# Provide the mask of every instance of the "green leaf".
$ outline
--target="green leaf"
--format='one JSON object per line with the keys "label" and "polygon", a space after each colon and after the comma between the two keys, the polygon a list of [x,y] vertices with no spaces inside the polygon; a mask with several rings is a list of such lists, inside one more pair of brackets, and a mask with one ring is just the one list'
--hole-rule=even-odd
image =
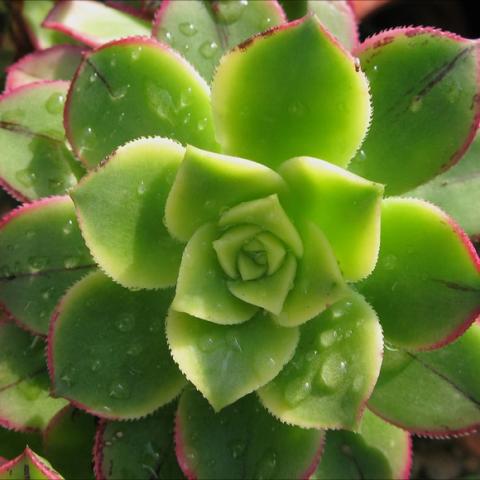
{"label": "green leaf", "polygon": [[18,200],[36,199],[45,196],[64,193],[67,189],[76,184],[78,179],[83,175],[83,169],[74,158],[66,146],[62,114],[68,83],[63,81],[53,81],[30,84],[0,96],[0,142],[2,146],[0,157],[0,179],[7,184],[7,190]]}
{"label": "green leaf", "polygon": [[238,0],[216,1],[211,2],[202,0],[176,0],[164,2],[163,6],[156,13],[153,28],[153,36],[169,44],[183,55],[199,72],[207,81],[211,81],[216,67],[222,55],[251,36],[268,28],[282,24],[285,20],[283,12],[275,0],[256,0],[252,2],[243,2]]}
{"label": "green leaf", "polygon": [[310,155],[345,167],[359,146],[368,126],[370,114],[368,87],[366,79],[362,73],[356,70],[353,58],[335,44],[314,16],[292,23],[249,40],[225,56],[219,66],[212,86],[212,100],[218,139],[225,153],[252,159],[274,168],[287,159],[300,155]]}
{"label": "green leaf", "polygon": [[0,479],[11,480],[11,479],[22,480],[28,480],[32,479],[39,480],[63,480],[63,477],[59,473],[55,471],[47,460],[34,453],[30,448],[26,447],[23,453],[14,459],[0,466]]}
{"label": "green leaf", "polygon": [[183,241],[188,241],[198,227],[209,221],[217,220],[221,213],[241,202],[252,200],[283,191],[286,187],[285,183],[277,173],[262,165],[251,161],[200,150],[194,147],[188,146],[183,162],[180,167],[166,203],[165,220],[167,227],[173,236]]}
{"label": "green leaf", "polygon": [[480,361],[480,325],[474,324],[462,337],[447,346],[431,352],[413,352],[395,348],[387,344],[384,361],[377,385],[369,401],[369,408],[388,421],[412,432],[424,435],[441,437],[474,431],[480,423],[480,385],[477,367]]}
{"label": "green leaf", "polygon": [[356,45],[358,41],[358,33],[356,20],[352,8],[348,2],[343,0],[325,0],[321,1],[315,0],[308,0],[307,8],[309,12],[314,13],[320,21],[337,39],[347,50],[352,50]]}
{"label": "green leaf", "polygon": [[346,279],[352,281],[368,276],[374,268],[378,255],[380,236],[380,215],[383,186],[373,183],[335,166],[317,159],[305,157],[297,157],[286,162],[280,167],[279,172],[290,187],[289,195],[282,199],[288,208],[296,218],[306,218],[319,226],[329,241]]}
{"label": "green leaf", "polygon": [[237,326],[217,325],[179,312],[171,311],[167,320],[167,336],[172,355],[186,376],[208,400],[215,410],[219,410],[260,387],[274,378],[291,358],[298,341],[298,329],[279,327],[267,317],[259,313],[249,321]]}
{"label": "green leaf", "polygon": [[74,409],[71,405],[67,405],[51,420],[44,433],[44,441],[45,455],[52,464],[54,468],[61,472],[69,479],[86,480],[94,477],[91,461],[91,455],[96,428],[96,418],[78,410]]}
{"label": "green leaf", "polygon": [[169,290],[159,291],[130,291],[114,283],[102,274],[98,272],[89,275],[74,286],[62,300],[50,330],[48,348],[49,368],[56,394],[68,398],[76,406],[101,417],[129,419],[144,416],[172,400],[184,386],[185,381],[170,356],[165,336],[164,323],[173,292]]}
{"label": "green leaf", "polygon": [[55,0],[23,0],[21,13],[27,27],[26,30],[35,48],[40,49],[47,48],[57,44],[76,43],[66,35],[60,32],[46,29],[42,27],[42,23],[49,12],[55,5]]}
{"label": "green leaf", "polygon": [[176,403],[170,403],[149,416],[134,422],[126,422],[102,421],[98,428],[94,452],[95,468],[96,476],[106,480],[123,478],[141,480],[160,479],[164,480],[168,479],[177,480],[184,478],[176,460],[174,449],[174,418]]}
{"label": "green leaf", "polygon": [[216,150],[208,86],[204,81],[184,59],[153,39],[132,37],[112,42],[87,55],[76,74],[70,89],[65,116],[66,131],[71,145],[86,165],[92,168],[119,146],[138,137],[155,135],[172,138],[184,144],[190,144],[210,150]]}
{"label": "green leaf", "polygon": [[456,338],[473,322],[480,308],[480,261],[467,237],[449,217],[436,207],[420,200],[392,198],[384,201],[382,211],[381,246],[378,264],[372,275],[357,286],[378,313],[386,339],[398,346],[413,349],[437,348]]}
{"label": "green leaf", "polygon": [[384,184],[389,195],[403,193],[427,181],[456,162],[462,155],[473,137],[478,122],[479,110],[477,72],[477,47],[475,42],[430,28],[408,27],[386,31],[370,38],[362,44],[356,53],[369,80],[374,112],[372,124],[361,150],[352,162],[351,170],[362,176]]}
{"label": "green leaf", "polygon": [[455,219],[467,234],[476,238],[480,238],[480,204],[480,135],[478,134],[465,155],[458,164],[429,182],[407,193],[408,197],[420,198],[434,203]]}
{"label": "green leaf", "polygon": [[307,14],[307,6],[308,0],[278,0],[283,9],[287,15],[289,21],[294,20],[301,18]]}
{"label": "green leaf", "polygon": [[279,325],[290,327],[299,325],[315,317],[346,294],[347,288],[339,270],[335,257],[327,240],[320,229],[311,223],[307,223],[299,230],[302,237],[304,249],[304,255],[299,261],[296,275],[293,281],[293,286],[288,294],[280,314],[272,316]]}
{"label": "green leaf", "polygon": [[[19,432],[0,427],[0,457],[12,458],[21,454],[27,445],[28,445],[36,451],[42,454],[43,447],[42,446],[42,436],[37,432]],[[1,419],[0,424],[2,424]]]}
{"label": "green leaf", "polygon": [[81,60],[82,51],[81,47],[70,45],[58,45],[47,49],[36,51],[25,56],[18,61],[7,68],[6,90],[10,90],[26,84],[44,80],[71,80]]}
{"label": "green leaf", "polygon": [[44,21],[42,25],[47,28],[56,30],[92,47],[97,47],[112,40],[129,36],[139,35],[150,36],[150,26],[148,21],[125,13],[107,6],[99,2],[88,0],[68,0],[70,1],[57,2]]}
{"label": "green leaf", "polygon": [[0,301],[4,310],[20,324],[32,332],[47,335],[49,320],[57,303],[66,290],[84,275],[96,267],[83,241],[75,216],[73,204],[68,197],[53,197],[24,205],[5,216],[0,225]]}
{"label": "green leaf", "polygon": [[253,316],[257,308],[240,300],[230,293],[227,282],[228,278],[219,263],[213,245],[220,235],[218,228],[213,224],[207,224],[198,229],[185,247],[177,283],[176,293],[172,305],[173,309],[213,322],[221,324],[235,324],[245,322]]}
{"label": "green leaf", "polygon": [[63,400],[50,397],[50,385],[44,358],[44,345],[40,337],[34,337],[18,327],[11,323],[1,323],[0,328],[0,424],[11,429],[23,431],[32,431],[44,429],[50,420],[67,403]]}
{"label": "green leaf", "polygon": [[187,478],[229,479],[281,479],[308,478],[318,463],[322,451],[324,434],[318,430],[307,430],[283,424],[270,415],[259,403],[255,395],[250,395],[216,414],[195,389],[187,389],[181,396],[177,417],[176,446],[178,459]]}
{"label": "green leaf", "polygon": [[319,466],[311,478],[315,480],[326,479],[338,480],[369,479],[402,479],[409,478],[411,461],[411,445],[410,438],[408,433],[385,422],[366,409],[357,433],[342,431],[335,431],[327,432],[325,449]]}
{"label": "green leaf", "polygon": [[159,138],[148,138],[134,141],[116,150],[102,166],[87,176],[71,194],[74,201],[83,235],[96,261],[103,270],[116,281],[127,288],[162,288],[174,285],[177,278],[183,248],[181,244],[171,238],[162,221],[167,197],[185,150],[172,140]]}
{"label": "green leaf", "polygon": [[357,429],[366,401],[370,395],[379,373],[382,359],[382,332],[375,313],[359,294],[354,294],[337,303],[327,311],[303,325],[300,330],[300,341],[292,359],[276,378],[259,391],[260,399],[267,409],[282,421],[306,428],[336,428]]}

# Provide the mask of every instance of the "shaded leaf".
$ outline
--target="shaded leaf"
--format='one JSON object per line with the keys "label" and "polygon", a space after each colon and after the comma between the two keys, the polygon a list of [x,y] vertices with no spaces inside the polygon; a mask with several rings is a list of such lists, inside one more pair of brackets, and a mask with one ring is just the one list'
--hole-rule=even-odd
{"label": "shaded leaf", "polygon": [[24,450],[27,445],[29,446],[40,454],[43,454],[42,437],[38,432],[20,432],[0,427],[0,456],[10,459],[20,455]]}

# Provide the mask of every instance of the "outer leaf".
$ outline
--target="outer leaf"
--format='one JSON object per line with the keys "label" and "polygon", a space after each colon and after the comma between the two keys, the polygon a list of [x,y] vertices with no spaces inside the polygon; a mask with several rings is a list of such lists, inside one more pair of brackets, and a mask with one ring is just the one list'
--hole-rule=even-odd
{"label": "outer leaf", "polygon": [[27,445],[42,454],[42,438],[40,434],[36,432],[35,433],[29,432],[19,432],[0,427],[0,456],[7,458],[13,458],[21,454]]}
{"label": "outer leaf", "polygon": [[346,49],[351,50],[358,44],[358,33],[356,20],[352,9],[348,1],[340,0],[326,0],[321,1],[313,0],[308,0],[308,11],[314,13],[325,27],[331,32]]}
{"label": "outer leaf", "polygon": [[384,362],[379,379],[369,403],[369,408],[388,421],[412,432],[424,435],[441,437],[456,434],[471,432],[480,424],[480,384],[476,367],[480,358],[480,327],[476,323],[459,339],[445,347],[431,352],[411,352],[397,349],[387,345]]}
{"label": "outer leaf", "polygon": [[222,55],[251,36],[268,28],[285,23],[285,15],[276,0],[258,0],[251,2],[244,2],[236,0],[220,1],[216,0],[212,2],[201,0],[165,0],[156,13],[153,28],[153,36],[169,44],[182,53],[189,62],[194,65],[207,81],[211,81],[216,67]]}
{"label": "outer leaf", "polygon": [[14,89],[25,84],[43,80],[71,80],[81,60],[81,55],[82,51],[81,47],[70,45],[58,45],[44,50],[36,51],[24,57],[7,68],[6,90]]}
{"label": "outer leaf", "polygon": [[279,0],[279,2],[286,14],[287,14],[288,20],[295,20],[300,18],[306,15],[308,6],[308,0]]}
{"label": "outer leaf", "polygon": [[177,416],[176,433],[176,447],[178,459],[184,473],[189,478],[228,479],[281,479],[308,478],[318,463],[323,447],[323,432],[316,430],[306,430],[282,424],[266,412],[254,395],[250,395],[216,414],[195,389],[188,389],[182,395]]}
{"label": "outer leaf", "polygon": [[83,241],[78,227],[72,202],[68,197],[52,197],[25,205],[7,214],[0,223],[0,256],[1,260],[0,287],[0,301],[3,309],[21,325],[35,333],[46,335],[50,318],[56,304],[65,291],[85,274],[96,267]]}
{"label": "outer leaf", "polygon": [[301,326],[299,343],[292,360],[274,380],[259,391],[260,399],[267,409],[283,421],[306,428],[338,428],[357,429],[366,401],[370,395],[379,374],[382,356],[382,335],[376,314],[360,295],[355,294],[339,302],[321,315]]}
{"label": "outer leaf", "polygon": [[93,471],[91,463],[91,455],[96,428],[96,419],[92,416],[75,409],[70,405],[68,405],[54,416],[44,432],[44,441],[45,455],[56,469],[61,472],[69,479],[75,479],[82,480],[93,479]]}
{"label": "outer leaf", "polygon": [[412,349],[422,349],[437,348],[451,341],[464,332],[480,313],[480,261],[467,237],[449,217],[436,207],[420,200],[392,198],[384,202],[382,211],[381,248],[377,267],[372,275],[358,286],[361,291],[378,312],[386,338],[394,344]]}
{"label": "outer leaf", "polygon": [[183,246],[171,238],[162,221],[167,196],[185,150],[178,144],[168,139],[151,138],[137,140],[117,149],[103,166],[86,177],[71,194],[75,204],[83,235],[97,262],[104,271],[116,281],[128,288],[161,288],[174,285],[177,277]]}
{"label": "outer leaf", "polygon": [[170,479],[178,480],[183,478],[175,456],[173,428],[176,403],[171,403],[158,410],[152,415],[134,422],[108,422],[102,421],[98,427],[94,450],[96,479],[107,480],[120,478],[142,480],[159,479],[163,480]]}
{"label": "outer leaf", "polygon": [[159,292],[141,291],[133,292],[116,285],[101,273],[93,273],[79,282],[69,291],[60,304],[51,324],[48,347],[49,368],[55,393],[70,399],[75,406],[105,418],[137,418],[145,415],[173,399],[183,387],[184,380],[170,356],[164,334],[164,320],[172,295],[170,290]]}
{"label": "outer leaf", "polygon": [[383,189],[381,185],[370,182],[328,163],[314,158],[300,157],[287,161],[278,170],[290,187],[290,194],[283,200],[295,217],[308,219],[318,225],[329,241],[346,279],[354,281],[367,276],[374,268],[378,255],[380,236],[380,214]]}
{"label": "outer leaf", "polygon": [[48,13],[55,5],[55,0],[23,0],[22,5],[22,15],[25,21],[27,31],[34,46],[37,49],[47,48],[58,44],[73,43],[73,41],[67,36],[60,32],[54,31],[50,31],[42,27],[41,25]]}
{"label": "outer leaf", "polygon": [[147,38],[127,38],[103,46],[86,56],[74,79],[68,96],[65,117],[66,131],[72,146],[84,163],[91,167],[96,165],[117,147],[140,136],[155,135],[174,138],[184,144],[191,144],[211,150],[216,150],[213,128],[208,86],[187,62],[164,45]]}
{"label": "outer leaf", "polygon": [[31,84],[6,93],[0,96],[0,142],[2,146],[0,169],[1,182],[7,184],[7,191],[20,200],[34,199],[53,194],[60,194],[77,183],[77,179],[83,175],[83,170],[66,147],[62,118],[63,107],[68,86],[68,82],[57,81]]}
{"label": "outer leaf", "polygon": [[275,168],[283,161],[298,155],[310,155],[343,166],[347,164],[359,146],[369,123],[370,110],[367,81],[347,52],[343,51],[323,28],[315,17],[307,18],[270,31],[244,43],[224,57],[217,71],[212,88],[212,99],[218,138],[224,152],[252,159]]}
{"label": "outer leaf", "polygon": [[235,297],[229,290],[227,281],[229,280],[219,263],[212,243],[220,237],[220,230],[213,224],[206,224],[198,229],[185,248],[178,278],[176,292],[172,307],[174,309],[208,321],[226,325],[245,322],[253,316],[258,307],[244,302]]}
{"label": "outer leaf", "polygon": [[478,134],[465,155],[458,164],[446,172],[438,176],[429,182],[407,193],[409,197],[421,198],[436,204],[456,220],[462,229],[470,236],[480,239],[480,206],[480,135]]}
{"label": "outer leaf", "polygon": [[63,399],[53,399],[49,393],[50,386],[43,354],[43,342],[37,337],[33,337],[13,324],[9,323],[2,323],[0,329],[0,425],[14,430],[31,431],[43,429],[49,421],[66,403]]}
{"label": "outer leaf", "polygon": [[167,227],[173,236],[183,241],[188,241],[196,230],[206,222],[217,220],[223,212],[239,203],[265,197],[272,194],[281,192],[286,189],[285,183],[277,173],[262,165],[248,160],[208,152],[189,146],[186,151],[184,159],[167,200],[165,216],[165,220]]}
{"label": "outer leaf", "polygon": [[61,32],[92,47],[96,47],[115,39],[131,35],[143,35],[148,36],[150,32],[149,22],[111,8],[99,2],[88,0],[66,0],[56,3],[42,24],[42,26]]}
{"label": "outer leaf", "polygon": [[361,151],[356,156],[351,166],[352,171],[372,180],[386,184],[386,192],[391,195],[404,192],[426,181],[452,165],[460,159],[473,138],[480,118],[478,75],[478,50],[475,42],[429,28],[410,27],[386,31],[365,41],[356,52],[369,79],[374,111],[373,121]]}
{"label": "outer leaf", "polygon": [[383,480],[388,478],[403,480],[409,477],[411,462],[411,443],[409,434],[383,421],[372,413],[366,410],[359,428],[359,433],[340,431],[328,432],[326,436],[326,447],[320,464],[311,479],[333,479],[337,480],[344,479],[379,479]]}
{"label": "outer leaf", "polygon": [[294,328],[285,328],[275,325],[268,317],[258,314],[248,322],[238,326],[216,325],[179,312],[171,311],[167,320],[167,335],[173,357],[187,377],[208,400],[212,407],[217,411],[262,386],[274,378],[291,358],[298,341],[298,330]]}
{"label": "outer leaf", "polygon": [[39,480],[63,480],[63,477],[53,469],[48,461],[34,453],[30,448],[26,447],[24,452],[16,458],[0,466],[0,479],[10,480],[8,479],[28,480],[32,479]]}

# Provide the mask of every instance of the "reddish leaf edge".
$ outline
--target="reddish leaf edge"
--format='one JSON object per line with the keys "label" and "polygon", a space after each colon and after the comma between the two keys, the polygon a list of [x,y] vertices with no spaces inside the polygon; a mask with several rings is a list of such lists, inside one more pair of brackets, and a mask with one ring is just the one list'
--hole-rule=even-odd
{"label": "reddish leaf edge", "polygon": [[10,461],[5,458],[0,456],[0,467],[4,464],[8,462],[8,461]]}
{"label": "reddish leaf edge", "polygon": [[[27,457],[35,466],[35,467],[39,469],[42,474],[46,476],[48,480],[59,480],[61,477],[54,471],[42,463],[34,452],[27,446],[24,451],[17,457],[0,466],[0,473],[6,473],[9,469],[13,468]],[[25,479],[30,478],[29,476],[25,475]]]}
{"label": "reddish leaf edge", "polygon": [[[43,56],[58,51],[69,51],[72,53],[77,53],[82,54],[86,49],[79,46],[67,44],[63,44],[61,45],[57,45],[47,48],[34,51],[24,56],[17,61],[6,68],[5,71],[7,75],[5,82],[5,92],[11,91],[22,86],[16,86],[12,77],[12,73],[14,73],[18,70],[21,70],[24,65],[36,60],[41,60]],[[40,80],[37,82],[31,82],[36,83],[44,81],[53,81],[51,80]]]}
{"label": "reddish leaf edge", "polygon": [[454,33],[434,27],[416,26],[405,26],[386,29],[368,37],[361,43],[357,47],[354,51],[354,55],[358,56],[362,53],[373,49],[377,49],[389,44],[398,37],[403,36],[412,37],[423,34],[428,34],[440,37],[445,37],[460,43],[471,44],[475,50],[477,62],[476,68],[477,84],[477,91],[472,100],[470,108],[474,113],[473,121],[463,143],[456,152],[453,153],[448,161],[443,164],[435,176],[445,172],[459,162],[469,148],[475,137],[480,124],[480,41],[476,40],[471,40]]}
{"label": "reddish leaf edge", "polygon": [[[70,83],[70,87],[66,96],[64,112],[64,126],[66,137],[75,155],[88,171],[98,166],[92,167],[81,154],[73,140],[73,136],[72,127],[69,121],[69,115],[71,108],[73,90],[73,86],[81,73],[84,66],[88,61],[90,57],[99,51],[112,46],[125,45],[144,45],[157,47],[162,50],[175,57],[181,64],[192,72],[195,80],[199,82],[206,91],[210,92],[210,88],[207,83],[194,67],[178,52],[169,45],[152,37],[140,36],[130,36],[114,40],[104,44],[90,51],[84,53],[84,57],[77,69]],[[100,165],[115,153],[117,148],[109,154],[101,161]],[[135,139],[125,142],[125,144],[135,140]]]}
{"label": "reddish leaf edge", "polygon": [[103,456],[103,450],[104,446],[103,437],[107,424],[107,421],[103,419],[100,419],[97,428],[94,440],[93,451],[92,453],[93,457],[94,474],[96,480],[107,480],[102,470]]}
{"label": "reddish leaf edge", "polygon": [[[21,205],[6,213],[0,220],[0,230],[2,229],[12,221],[18,217],[42,207],[53,203],[69,201],[70,197],[66,196],[55,196],[45,197],[41,199],[32,201]],[[44,337],[45,339],[46,335],[33,329],[15,316],[1,300],[0,302],[0,310],[4,312],[8,320],[13,322],[23,330],[33,335]]]}
{"label": "reddish leaf edge", "polygon": [[404,460],[404,467],[400,475],[400,480],[408,480],[410,479],[413,462],[413,447],[412,438],[409,432],[405,432],[407,440],[407,449],[406,454]]}

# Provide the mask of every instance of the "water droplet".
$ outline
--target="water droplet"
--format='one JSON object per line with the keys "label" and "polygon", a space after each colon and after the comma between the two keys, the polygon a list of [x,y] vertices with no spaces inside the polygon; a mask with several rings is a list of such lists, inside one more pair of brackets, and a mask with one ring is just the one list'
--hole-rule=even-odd
{"label": "water droplet", "polygon": [[113,384],[112,385],[109,393],[110,397],[117,399],[125,399],[130,397],[130,392],[127,386],[123,384],[118,382]]}
{"label": "water droplet", "polygon": [[114,57],[112,57],[110,61],[110,65],[111,67],[115,67],[117,62],[116,58]]}
{"label": "water droplet", "polygon": [[198,460],[198,456],[196,450],[191,447],[189,447],[185,446],[184,452],[187,463],[192,469],[197,466]]}
{"label": "water droplet", "polygon": [[372,68],[374,72],[378,72],[379,68],[378,65],[374,65]]}
{"label": "water droplet", "polygon": [[73,385],[73,381],[71,377],[71,376],[67,375],[69,374],[64,374],[60,379],[63,384],[65,384],[65,386],[70,387]]}
{"label": "water droplet", "polygon": [[49,299],[51,295],[54,291],[54,288],[52,287],[48,287],[44,289],[43,289],[41,293],[41,295],[42,299],[47,300]]}
{"label": "water droplet", "polygon": [[97,77],[97,73],[95,72],[93,72],[89,77],[89,82],[91,83],[95,82],[95,81]]}
{"label": "water droplet", "polygon": [[248,0],[240,0],[238,1],[232,1],[228,2],[220,3],[217,11],[217,15],[218,19],[221,23],[227,24],[232,24],[238,21],[242,15],[246,6],[248,5]]}
{"label": "water droplet", "polygon": [[15,175],[16,179],[25,187],[31,187],[36,178],[36,174],[33,172],[29,171],[29,169],[23,169],[18,171],[17,171]]}
{"label": "water droplet", "polygon": [[327,357],[320,371],[320,376],[318,379],[320,384],[323,384],[330,388],[337,388],[343,381],[347,372],[347,363],[340,354],[335,353]]}
{"label": "water droplet", "polygon": [[227,333],[227,343],[230,348],[236,351],[242,352],[242,347],[239,338],[238,332],[234,330]]}
{"label": "water droplet", "polygon": [[234,441],[230,444],[230,448],[232,455],[233,459],[238,459],[242,457],[245,451],[246,447],[246,442],[242,440],[236,440],[238,441]]}
{"label": "water droplet", "polygon": [[115,434],[115,436],[119,439],[123,438],[124,437],[124,433],[121,431],[117,431]]}
{"label": "water droplet", "polygon": [[254,368],[256,372],[262,379],[266,377],[271,375],[272,371],[274,371],[276,367],[276,361],[270,354],[261,352],[257,352],[254,359]]}
{"label": "water droplet", "polygon": [[362,387],[364,382],[364,378],[363,377],[359,375],[354,380],[352,387],[354,391],[359,391]]}
{"label": "water droplet", "polygon": [[78,266],[80,262],[80,258],[78,257],[73,256],[69,256],[65,258],[64,262],[64,266],[65,268],[70,269],[74,268]]}
{"label": "water droplet", "polygon": [[62,230],[64,235],[68,235],[73,231],[74,223],[70,218],[64,226]]}
{"label": "water droplet", "polygon": [[174,39],[172,33],[164,28],[160,28],[157,34],[157,38],[162,41],[164,41],[172,46],[174,45]]}
{"label": "water droplet", "polygon": [[184,22],[179,25],[179,29],[182,34],[189,37],[193,36],[197,33],[197,29],[193,23],[189,22]]}
{"label": "water droplet", "polygon": [[301,379],[295,379],[288,384],[286,388],[284,393],[285,399],[289,404],[294,405],[298,404],[308,396],[311,390],[311,384],[309,381]]}
{"label": "water droplet", "polygon": [[109,447],[113,445],[114,444],[110,441],[105,441],[105,446]]}
{"label": "water droplet", "polygon": [[391,254],[387,254],[382,260],[382,266],[387,270],[392,270],[396,267],[397,263],[397,258],[395,255]]}
{"label": "water droplet", "polygon": [[260,30],[265,30],[271,27],[272,25],[272,20],[270,17],[266,17],[266,18],[262,20],[260,28]]}
{"label": "water droplet", "polygon": [[362,149],[358,152],[357,157],[358,161],[362,161],[362,162],[366,160],[366,154],[364,150]]}
{"label": "water droplet", "polygon": [[308,362],[312,362],[318,355],[318,351],[316,350],[312,350],[308,352],[305,357]]}
{"label": "water droplet", "polygon": [[122,314],[116,323],[116,326],[118,330],[125,333],[130,331],[134,328],[135,324],[135,319],[133,315],[129,314]]}
{"label": "water droplet", "polygon": [[223,341],[221,338],[212,334],[207,334],[203,336],[202,336],[199,341],[199,347],[201,351],[206,352],[211,352],[217,349],[222,345]]}
{"label": "water droplet", "polygon": [[92,362],[91,367],[90,367],[92,372],[98,371],[101,366],[101,361],[97,359]]}
{"label": "water droplet", "polygon": [[322,332],[319,337],[320,345],[323,347],[327,348],[331,346],[337,339],[337,335],[338,335],[336,330],[327,330],[323,332]]}
{"label": "water droplet", "polygon": [[141,46],[137,46],[139,47],[136,47],[132,50],[130,55],[132,60],[135,61],[137,61],[138,60],[143,49]]}
{"label": "water droplet", "polygon": [[125,97],[126,94],[129,88],[129,85],[127,84],[125,85],[123,85],[117,88],[112,92],[112,96],[113,100],[119,100]]}
{"label": "water droplet", "polygon": [[46,109],[49,113],[54,114],[60,113],[63,109],[65,100],[65,96],[61,93],[54,93],[50,95],[45,104]]}
{"label": "water droplet", "polygon": [[410,110],[414,113],[418,112],[421,109],[422,105],[423,102],[421,97],[415,96],[412,100],[410,104]]}
{"label": "water droplet", "polygon": [[300,117],[303,116],[306,110],[305,106],[301,102],[295,101],[289,105],[288,110],[290,114],[296,117]]}
{"label": "water droplet", "polygon": [[204,117],[203,119],[198,122],[197,129],[200,131],[206,130],[205,129],[207,125],[208,121],[207,117]]}
{"label": "water droplet", "polygon": [[134,342],[127,350],[127,354],[131,356],[136,356],[140,354],[143,350],[143,347],[141,343],[139,342]]}
{"label": "water droplet", "polygon": [[33,256],[28,259],[28,263],[32,271],[38,271],[42,269],[47,265],[48,261],[49,260],[45,257],[41,257]]}
{"label": "water droplet", "polygon": [[204,58],[209,59],[213,57],[217,51],[218,49],[218,45],[216,42],[212,41],[206,41],[201,45],[199,50],[201,54]]}
{"label": "water droplet", "polygon": [[137,190],[138,195],[141,196],[145,193],[146,189],[146,188],[145,184],[143,180],[141,180],[138,185]]}
{"label": "water droplet", "polygon": [[277,464],[277,455],[272,449],[266,452],[258,463],[255,478],[261,480],[270,479],[275,471]]}
{"label": "water droplet", "polygon": [[148,100],[151,107],[157,114],[157,115],[170,124],[170,126],[174,126],[176,118],[176,109],[171,96],[167,90],[158,87],[156,84],[150,82],[147,84],[146,91]]}

